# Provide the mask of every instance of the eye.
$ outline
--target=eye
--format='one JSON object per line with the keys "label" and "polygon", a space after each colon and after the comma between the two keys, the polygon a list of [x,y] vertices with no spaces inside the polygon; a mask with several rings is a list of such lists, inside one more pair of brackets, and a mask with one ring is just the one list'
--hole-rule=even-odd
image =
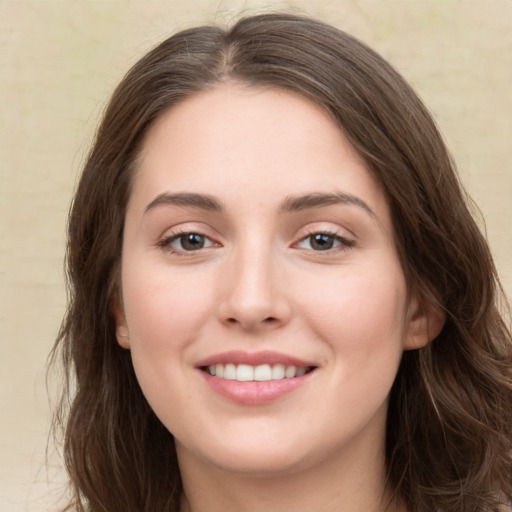
{"label": "eye", "polygon": [[311,234],[299,241],[298,247],[302,249],[307,249],[315,251],[326,251],[344,246],[349,247],[353,246],[353,242],[339,235],[331,233],[324,233],[320,232]]}
{"label": "eye", "polygon": [[194,232],[188,232],[186,233],[179,233],[166,238],[161,241],[159,245],[172,251],[177,252],[192,252],[215,245],[213,241],[206,236],[202,234]]}

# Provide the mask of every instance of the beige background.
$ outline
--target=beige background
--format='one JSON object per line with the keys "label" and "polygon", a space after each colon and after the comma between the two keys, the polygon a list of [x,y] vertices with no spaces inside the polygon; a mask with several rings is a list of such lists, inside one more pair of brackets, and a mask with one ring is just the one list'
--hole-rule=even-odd
{"label": "beige background", "polygon": [[111,90],[132,63],[155,44],[175,30],[206,22],[227,23],[241,13],[256,13],[268,8],[285,8],[316,15],[360,37],[384,55],[410,80],[433,112],[459,164],[463,181],[480,207],[487,222],[487,232],[507,294],[512,295],[512,167],[512,2],[508,0],[333,0],[284,2],[183,0],[179,1],[0,1],[0,478],[0,512],[56,510],[51,504],[64,480],[54,455],[48,470],[44,466],[49,410],[45,384],[45,359],[52,345],[66,304],[62,269],[66,213],[78,171],[83,161],[99,115]]}

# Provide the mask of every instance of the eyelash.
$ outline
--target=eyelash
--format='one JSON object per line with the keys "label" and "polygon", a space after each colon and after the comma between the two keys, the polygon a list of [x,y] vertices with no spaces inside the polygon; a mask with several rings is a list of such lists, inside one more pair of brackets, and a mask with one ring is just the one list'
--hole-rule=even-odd
{"label": "eyelash", "polygon": [[[211,238],[197,231],[185,231],[180,230],[171,235],[166,237],[158,242],[159,247],[172,253],[179,256],[185,256],[193,254],[198,252],[202,249],[217,245],[211,239]],[[172,247],[171,243],[182,238],[188,235],[197,235],[212,243],[210,243],[207,247],[200,247],[199,249],[191,250],[179,249]]]}
{"label": "eyelash", "polygon": [[298,245],[303,242],[315,236],[323,236],[327,237],[332,238],[334,242],[336,241],[340,243],[340,246],[332,248],[321,250],[313,250],[313,252],[318,253],[325,253],[329,254],[338,249],[346,250],[352,248],[355,244],[355,242],[341,235],[337,231],[321,230],[316,230],[310,232],[301,238],[295,245]]}
{"label": "eyelash", "polygon": [[[212,247],[216,245],[208,236],[197,231],[180,231],[166,237],[158,242],[159,247],[179,256],[191,255],[197,253],[202,249]],[[312,231],[301,238],[301,239],[293,245],[298,246],[307,240],[315,236],[321,236],[328,237],[333,239],[333,243],[338,242],[341,244],[337,247],[331,247],[327,249],[321,249],[317,250],[301,248],[303,249],[317,253],[326,253],[328,254],[340,248],[346,250],[354,246],[354,241],[347,238],[334,231],[324,230],[319,231]],[[172,242],[189,235],[197,235],[210,242],[206,248],[204,246],[194,250],[178,249],[171,246]]]}

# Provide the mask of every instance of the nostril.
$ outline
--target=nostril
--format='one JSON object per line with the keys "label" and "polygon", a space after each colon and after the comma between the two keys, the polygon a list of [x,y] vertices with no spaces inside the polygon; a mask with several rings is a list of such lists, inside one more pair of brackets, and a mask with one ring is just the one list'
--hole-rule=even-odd
{"label": "nostril", "polygon": [[249,321],[245,322],[240,320],[235,317],[229,317],[225,319],[226,323],[231,325],[240,324],[247,327],[255,326],[259,323],[261,325],[273,325],[279,323],[278,318],[274,317],[268,317],[264,318],[258,322],[253,322]]}

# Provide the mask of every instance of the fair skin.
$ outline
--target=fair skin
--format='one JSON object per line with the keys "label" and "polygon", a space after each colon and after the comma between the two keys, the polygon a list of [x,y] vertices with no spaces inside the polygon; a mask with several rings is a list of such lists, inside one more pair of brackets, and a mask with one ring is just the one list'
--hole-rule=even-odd
{"label": "fair skin", "polygon": [[[349,142],[324,110],[295,93],[226,83],[187,99],[164,114],[146,136],[126,214],[122,263],[122,296],[115,310],[119,344],[130,350],[139,383],[154,412],[175,437],[183,484],[182,512],[339,511],[348,512],[382,512],[390,499],[385,487],[384,439],[388,395],[404,351],[426,345],[441,325],[408,289],[395,248],[389,208],[384,195]],[[400,510],[395,503],[388,510]]]}

